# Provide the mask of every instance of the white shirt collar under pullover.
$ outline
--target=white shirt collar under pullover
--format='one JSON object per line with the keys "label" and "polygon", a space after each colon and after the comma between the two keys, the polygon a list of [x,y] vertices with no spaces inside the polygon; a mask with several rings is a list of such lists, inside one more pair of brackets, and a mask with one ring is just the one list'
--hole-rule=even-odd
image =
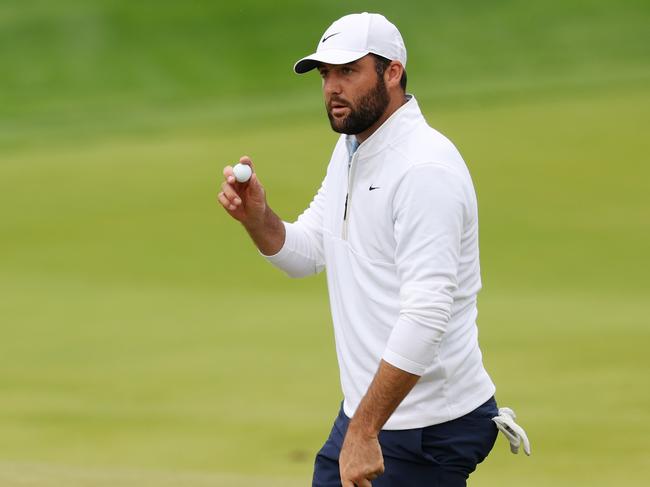
{"label": "white shirt collar under pullover", "polygon": [[484,368],[478,342],[476,296],[481,287],[479,260],[477,203],[472,181],[465,163],[452,143],[426,123],[415,98],[411,98],[350,155],[345,135],[341,136],[335,148],[322,185],[307,210],[293,223],[285,223],[286,237],[282,250],[266,259],[293,277],[302,277],[327,269],[327,279],[346,416],[352,417],[383,359],[397,367],[422,377],[386,423],[383,429],[402,429],[422,427],[455,419],[473,410],[494,394],[495,388]]}

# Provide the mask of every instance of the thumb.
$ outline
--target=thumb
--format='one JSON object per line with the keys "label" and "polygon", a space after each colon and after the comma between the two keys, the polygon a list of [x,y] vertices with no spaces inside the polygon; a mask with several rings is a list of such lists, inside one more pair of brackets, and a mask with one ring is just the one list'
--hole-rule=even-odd
{"label": "thumb", "polygon": [[[257,180],[255,168],[251,158],[248,156],[242,156],[239,161],[240,164],[247,165],[251,170],[252,174],[249,180],[241,184],[245,187],[248,192],[252,185],[256,185],[259,189],[262,186],[259,184],[259,180]],[[255,183],[252,181],[255,180]]]}
{"label": "thumb", "polygon": [[265,194],[264,189],[259,180],[256,173],[253,173],[247,185],[247,197],[262,202],[263,202],[265,198]]}
{"label": "thumb", "polygon": [[255,168],[251,158],[249,156],[245,155],[241,157],[240,156],[239,163],[248,165],[249,166],[250,166],[254,173],[255,169]]}

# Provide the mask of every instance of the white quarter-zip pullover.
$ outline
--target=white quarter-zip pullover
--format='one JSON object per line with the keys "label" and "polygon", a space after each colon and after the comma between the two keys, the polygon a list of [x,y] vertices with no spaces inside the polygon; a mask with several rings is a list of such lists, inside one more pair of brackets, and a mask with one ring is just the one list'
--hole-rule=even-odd
{"label": "white quarter-zip pullover", "polygon": [[286,239],[280,252],[266,258],[293,278],[317,273],[326,268],[345,414],[352,417],[371,382],[382,359],[399,368],[422,377],[385,424],[383,429],[405,429],[422,427],[455,419],[475,409],[494,394],[495,388],[483,365],[478,342],[476,296],[481,287],[479,262],[477,202],[471,177],[461,156],[450,141],[427,124],[413,96],[351,154],[347,143],[349,136],[342,135],[335,148],[322,185],[308,209],[293,223],[285,223]]}

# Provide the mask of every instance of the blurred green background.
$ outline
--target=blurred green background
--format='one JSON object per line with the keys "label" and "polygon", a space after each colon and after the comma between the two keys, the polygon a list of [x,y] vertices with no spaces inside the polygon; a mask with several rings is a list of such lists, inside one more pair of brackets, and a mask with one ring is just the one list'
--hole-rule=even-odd
{"label": "blurred green background", "polygon": [[336,136],[328,129],[317,75],[294,76],[292,62],[312,51],[325,28],[342,14],[366,10],[382,12],[400,27],[409,50],[409,90],[417,96],[430,123],[455,141],[472,171],[479,198],[483,279],[479,323],[486,365],[497,385],[499,403],[515,408],[533,443],[533,457],[513,457],[503,439],[469,482],[477,486],[645,485],[650,471],[649,290],[650,209],[648,156],[650,123],[650,3],[642,1],[309,1],[74,1],[0,0],[0,486],[309,486],[313,456],[326,437],[341,400],[324,278],[289,281],[260,258],[242,230],[215,204],[222,166],[250,154],[276,211],[290,221],[308,204],[322,177]]}

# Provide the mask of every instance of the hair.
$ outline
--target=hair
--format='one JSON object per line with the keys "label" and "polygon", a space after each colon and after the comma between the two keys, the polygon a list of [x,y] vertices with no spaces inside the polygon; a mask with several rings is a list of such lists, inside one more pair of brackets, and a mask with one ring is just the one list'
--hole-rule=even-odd
{"label": "hair", "polygon": [[[381,77],[390,64],[391,60],[382,56],[372,53],[372,55],[375,59],[375,68],[378,76]],[[407,80],[407,76],[406,71],[404,68],[400,81],[400,86],[402,90],[406,92]]]}

